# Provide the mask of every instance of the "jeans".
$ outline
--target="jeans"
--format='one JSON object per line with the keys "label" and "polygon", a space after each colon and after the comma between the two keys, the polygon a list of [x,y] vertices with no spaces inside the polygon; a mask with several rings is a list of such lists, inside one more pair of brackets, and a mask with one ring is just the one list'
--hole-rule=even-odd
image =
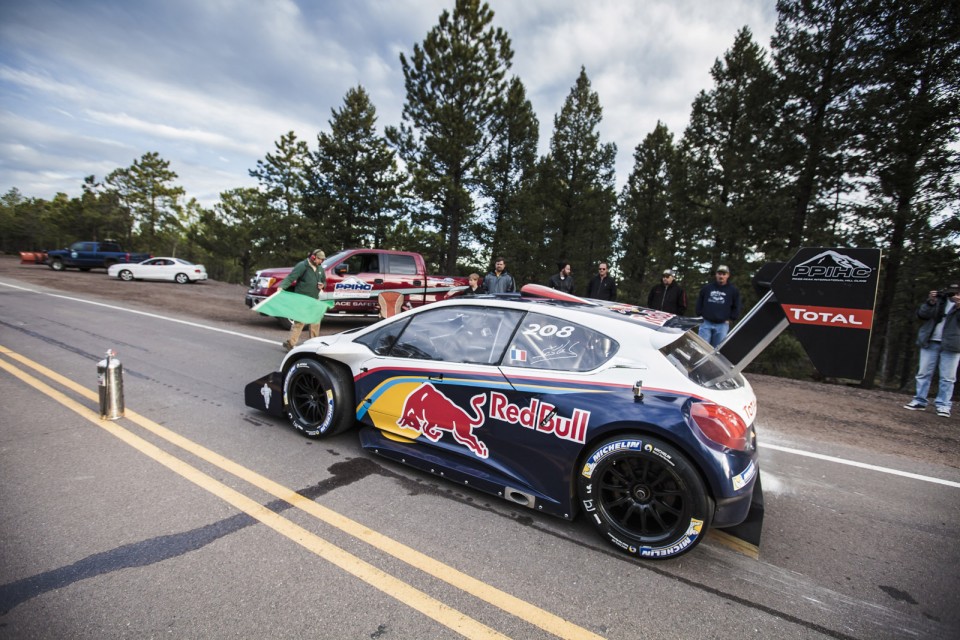
{"label": "jeans", "polygon": [[922,348],[920,352],[918,372],[916,378],[916,393],[914,401],[926,407],[933,371],[939,366],[939,387],[935,402],[937,408],[951,409],[951,403],[958,365],[960,361],[960,352],[952,352],[942,351],[940,342],[930,342],[928,347]]}
{"label": "jeans", "polygon": [[715,323],[704,319],[698,330],[699,336],[716,348],[726,337],[729,331],[729,323],[725,322]]}

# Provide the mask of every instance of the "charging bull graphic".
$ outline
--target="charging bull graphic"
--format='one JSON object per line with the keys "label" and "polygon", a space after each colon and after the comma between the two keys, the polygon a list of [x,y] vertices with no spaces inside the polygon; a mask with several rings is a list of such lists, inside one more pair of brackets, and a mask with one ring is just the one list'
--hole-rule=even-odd
{"label": "charging bull graphic", "polygon": [[488,458],[488,447],[474,435],[473,430],[483,425],[486,419],[480,410],[486,399],[485,394],[479,394],[472,397],[470,401],[475,417],[471,417],[460,407],[429,383],[424,383],[408,396],[405,402],[398,425],[418,431],[433,442],[437,442],[441,437],[443,431],[449,431],[457,442],[467,447],[480,458]]}

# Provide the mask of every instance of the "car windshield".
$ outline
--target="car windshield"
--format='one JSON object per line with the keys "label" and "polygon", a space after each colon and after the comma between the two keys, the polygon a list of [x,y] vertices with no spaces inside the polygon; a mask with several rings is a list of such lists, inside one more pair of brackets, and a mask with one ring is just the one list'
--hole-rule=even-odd
{"label": "car windshield", "polygon": [[689,330],[681,335],[678,339],[659,349],[664,356],[693,382],[704,387],[726,390],[740,388],[745,384],[742,376],[734,370],[730,362],[700,337],[695,330]]}

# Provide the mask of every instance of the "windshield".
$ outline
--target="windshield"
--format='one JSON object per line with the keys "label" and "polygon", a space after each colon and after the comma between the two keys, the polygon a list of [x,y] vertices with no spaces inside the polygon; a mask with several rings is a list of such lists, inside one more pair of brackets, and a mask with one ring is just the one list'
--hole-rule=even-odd
{"label": "windshield", "polygon": [[676,340],[660,349],[666,358],[692,381],[703,387],[727,390],[739,388],[745,384],[741,375],[735,372],[731,363],[698,335],[695,330],[691,329],[684,333]]}

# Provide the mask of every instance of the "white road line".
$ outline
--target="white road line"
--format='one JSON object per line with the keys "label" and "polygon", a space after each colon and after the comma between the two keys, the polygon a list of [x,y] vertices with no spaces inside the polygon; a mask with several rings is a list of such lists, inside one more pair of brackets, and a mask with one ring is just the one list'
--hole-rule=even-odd
{"label": "white road line", "polygon": [[211,326],[207,324],[192,322],[146,312],[126,308],[63,295],[45,292],[0,282],[0,285],[29,292],[97,306],[172,322],[231,335],[271,344],[281,344],[276,340],[271,340],[247,334]]}
{"label": "white road line", "polygon": [[792,454],[865,469],[932,483],[940,484],[956,488],[960,488],[960,482],[951,481],[869,464],[821,454],[765,443],[760,445],[761,450],[765,448]]}

